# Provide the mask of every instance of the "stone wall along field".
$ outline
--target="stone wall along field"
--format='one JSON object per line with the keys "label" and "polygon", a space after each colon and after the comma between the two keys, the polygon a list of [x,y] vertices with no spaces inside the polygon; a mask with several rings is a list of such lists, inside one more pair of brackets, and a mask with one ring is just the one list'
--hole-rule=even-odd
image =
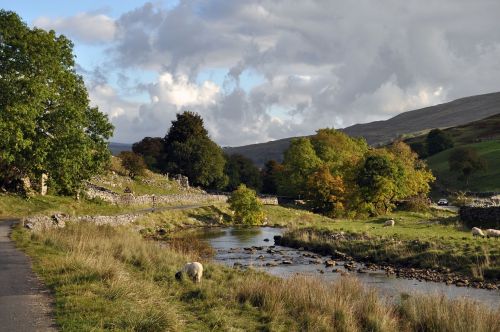
{"label": "stone wall along field", "polygon": [[464,206],[460,208],[459,216],[460,214],[460,219],[464,222],[466,226],[470,228],[474,227],[500,229],[500,206],[486,207],[480,207]]}

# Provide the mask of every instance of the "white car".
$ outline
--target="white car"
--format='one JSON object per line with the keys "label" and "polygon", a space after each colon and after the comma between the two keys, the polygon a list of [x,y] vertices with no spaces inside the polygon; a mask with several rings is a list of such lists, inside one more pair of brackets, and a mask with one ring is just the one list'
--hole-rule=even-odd
{"label": "white car", "polygon": [[447,199],[441,198],[443,199],[439,199],[439,201],[437,203],[438,205],[443,206],[447,206],[449,203]]}

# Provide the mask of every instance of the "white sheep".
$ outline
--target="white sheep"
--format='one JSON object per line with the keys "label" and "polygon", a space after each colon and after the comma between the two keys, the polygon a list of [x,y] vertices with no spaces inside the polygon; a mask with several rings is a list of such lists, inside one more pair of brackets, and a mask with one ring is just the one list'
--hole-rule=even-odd
{"label": "white sheep", "polygon": [[474,227],[471,230],[472,234],[474,237],[479,236],[483,237],[485,236],[483,232],[480,228]]}
{"label": "white sheep", "polygon": [[185,273],[195,282],[201,282],[201,280],[203,272],[203,267],[201,263],[197,262],[190,262],[185,265],[182,270],[177,272],[175,276],[177,280],[181,279],[183,273]]}
{"label": "white sheep", "polygon": [[392,227],[396,224],[395,223],[394,219],[390,219],[388,220],[384,223],[383,227],[388,227],[388,226]]}
{"label": "white sheep", "polygon": [[500,230],[492,229],[487,229],[485,232],[487,237],[489,238],[490,237],[494,237],[499,238],[500,236]]}

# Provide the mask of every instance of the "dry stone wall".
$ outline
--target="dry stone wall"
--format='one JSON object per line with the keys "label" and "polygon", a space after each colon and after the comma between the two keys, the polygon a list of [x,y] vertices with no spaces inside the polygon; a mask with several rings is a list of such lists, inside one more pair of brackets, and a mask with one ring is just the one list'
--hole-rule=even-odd
{"label": "dry stone wall", "polygon": [[41,231],[54,228],[64,228],[67,221],[78,222],[84,222],[93,223],[97,225],[105,225],[116,226],[129,224],[135,222],[140,215],[141,214],[126,214],[110,216],[105,216],[101,215],[95,216],[87,215],[83,216],[73,217],[61,214],[49,216],[39,216],[29,217],[22,219],[23,226],[34,231]]}
{"label": "dry stone wall", "polygon": [[460,208],[460,219],[470,228],[475,227],[500,229],[500,206],[485,207],[464,206]]}
{"label": "dry stone wall", "polygon": [[[190,203],[194,204],[212,202],[225,202],[229,199],[228,195],[220,194],[189,193],[183,194],[161,195],[135,195],[131,193],[123,194],[119,194],[110,190],[88,183],[85,193],[88,198],[98,198],[110,203],[120,205],[149,205],[175,203]],[[262,197],[260,199],[263,204],[272,205],[277,205],[278,201],[276,197]]]}

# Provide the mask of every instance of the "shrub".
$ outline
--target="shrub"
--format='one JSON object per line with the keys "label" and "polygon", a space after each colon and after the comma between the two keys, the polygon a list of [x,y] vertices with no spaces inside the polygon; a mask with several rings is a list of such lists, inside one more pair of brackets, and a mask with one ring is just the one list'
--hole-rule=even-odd
{"label": "shrub", "polygon": [[264,214],[262,210],[262,203],[258,199],[254,190],[248,188],[242,183],[231,195],[228,201],[231,210],[234,211],[234,218],[235,222],[247,225],[257,225],[261,224],[264,219]]}
{"label": "shrub", "polygon": [[122,151],[118,156],[121,160],[122,166],[129,171],[129,176],[133,178],[139,175],[143,175],[146,168],[146,165],[143,158],[139,155],[133,152],[127,151]]}

